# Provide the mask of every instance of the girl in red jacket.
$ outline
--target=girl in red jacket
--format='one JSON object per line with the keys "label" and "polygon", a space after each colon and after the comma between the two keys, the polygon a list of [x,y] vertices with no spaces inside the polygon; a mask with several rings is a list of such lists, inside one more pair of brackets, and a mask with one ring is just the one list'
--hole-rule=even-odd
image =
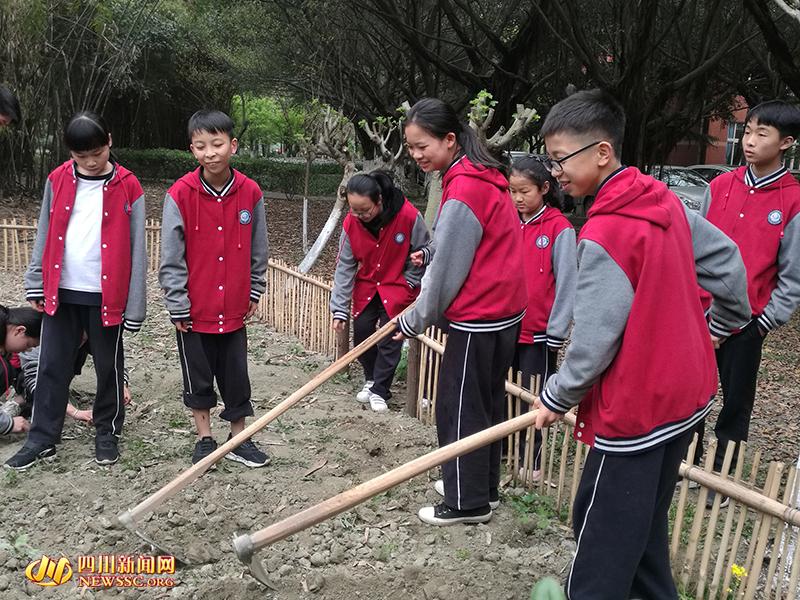
{"label": "girl in red jacket", "polygon": [[[524,243],[524,270],[528,294],[528,303],[512,365],[513,373],[521,372],[523,386],[530,388],[532,377],[540,376],[542,384],[556,369],[558,350],[562,347],[567,336],[573,310],[577,276],[576,236],[573,227],[560,211],[557,185],[539,157],[531,155],[515,160],[509,180],[509,187],[514,204],[519,214]],[[541,430],[534,430],[533,469],[533,481],[539,480],[540,474]],[[524,433],[520,437],[519,460],[522,467],[525,454],[526,441]],[[521,412],[527,412],[528,406],[523,402]]]}
{"label": "girl in red jacket", "polygon": [[[368,174],[357,174],[349,180],[346,191],[350,212],[344,219],[330,305],[334,330],[341,331],[349,318],[351,298],[355,345],[359,344],[375,332],[377,324],[381,326],[396,316],[416,298],[424,268],[412,265],[409,259],[410,252],[419,250],[428,244],[430,236],[422,215],[404,196],[385,172],[375,171]],[[388,411],[387,401],[391,396],[390,387],[401,356],[402,341],[385,339],[359,358],[365,373],[365,384],[356,397],[360,403],[369,403],[374,412]]]}
{"label": "girl in red jacket", "polygon": [[[505,400],[504,384],[514,353],[527,300],[523,270],[523,239],[501,164],[488,153],[471,128],[461,123],[452,107],[437,99],[427,98],[416,103],[408,113],[404,132],[410,155],[425,172],[442,172],[442,201],[434,226],[433,243],[435,254],[415,307],[396,321],[401,333],[412,338],[444,317],[450,326],[440,372],[436,410],[437,432],[441,447],[503,421]],[[435,525],[487,522],[498,504],[501,446],[500,441],[442,465],[443,480],[434,485],[445,501],[435,506],[425,506],[418,512],[421,521]]]}
{"label": "girl in red jacket", "polygon": [[96,428],[95,461],[102,465],[115,463],[119,459],[118,442],[124,419],[124,364],[122,330],[139,331],[145,316],[146,291],[145,214],[143,191],[136,176],[110,158],[111,136],[104,120],[93,112],[79,112],[67,124],[63,138],[72,158],[52,171],[46,182],[35,244],[25,278],[26,298],[36,310],[43,312],[40,359],[31,428],[23,448],[6,462],[9,467],[20,470],[30,467],[38,458],[54,458],[66,415],[69,384],[84,330],[92,347],[97,378],[97,389],[92,419]]}

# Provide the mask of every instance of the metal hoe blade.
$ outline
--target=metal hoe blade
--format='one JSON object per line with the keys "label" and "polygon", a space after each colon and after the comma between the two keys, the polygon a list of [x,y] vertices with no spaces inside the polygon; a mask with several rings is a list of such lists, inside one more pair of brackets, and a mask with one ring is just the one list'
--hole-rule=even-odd
{"label": "metal hoe blade", "polygon": [[279,591],[270,579],[260,559],[254,555],[254,551],[249,535],[243,535],[234,538],[233,545],[238,558],[248,567],[252,576],[263,585],[275,591]]}
{"label": "metal hoe blade", "polygon": [[183,555],[175,552],[173,549],[155,541],[135,526],[135,522],[130,519],[126,518],[127,512],[116,519],[118,523],[122,525],[128,530],[134,534],[155,550],[159,551],[163,555],[173,556],[177,563],[187,566],[192,566],[192,563]]}

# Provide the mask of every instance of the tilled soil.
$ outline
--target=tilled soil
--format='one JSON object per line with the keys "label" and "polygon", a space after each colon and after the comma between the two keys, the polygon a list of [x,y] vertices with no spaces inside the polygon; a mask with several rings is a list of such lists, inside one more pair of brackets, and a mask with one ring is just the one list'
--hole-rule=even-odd
{"label": "tilled soil", "polygon": [[[117,589],[97,591],[77,587],[74,581],[46,590],[24,580],[25,565],[44,554],[69,557],[75,567],[78,555],[116,554],[137,556],[153,551],[131,532],[113,527],[114,516],[131,507],[189,467],[194,440],[193,425],[180,400],[181,379],[174,337],[160,304],[154,278],[150,280],[151,311],[143,331],[125,339],[134,401],[127,413],[119,464],[101,468],[93,462],[93,429],[68,418],[56,460],[20,473],[3,470],[0,509],[0,598],[24,598],[30,595],[59,598],[120,596],[125,597],[229,599],[252,598],[526,598],[534,581],[547,574],[559,576],[568,565],[574,545],[565,527],[552,515],[527,511],[511,498],[522,490],[508,490],[489,525],[430,528],[417,520],[418,507],[438,501],[430,477],[420,476],[324,523],[270,546],[259,553],[275,591],[258,585],[232,551],[233,536],[253,532],[434,449],[435,431],[403,413],[404,391],[398,387],[387,414],[375,414],[353,400],[361,382],[356,368],[352,380],[340,375],[253,437],[273,457],[270,466],[254,470],[226,460],[166,503],[141,524],[146,534],[196,564],[177,569],[175,589]],[[328,362],[324,357],[307,353],[295,342],[254,323],[249,328],[249,364],[256,415],[261,415],[307,381]],[[72,399],[82,408],[91,406],[94,372],[89,367],[73,383]],[[22,444],[22,435],[0,437],[0,460],[4,461]],[[215,439],[224,441],[227,433],[225,423],[214,418]],[[2,302],[17,299],[21,290],[4,286]]]}

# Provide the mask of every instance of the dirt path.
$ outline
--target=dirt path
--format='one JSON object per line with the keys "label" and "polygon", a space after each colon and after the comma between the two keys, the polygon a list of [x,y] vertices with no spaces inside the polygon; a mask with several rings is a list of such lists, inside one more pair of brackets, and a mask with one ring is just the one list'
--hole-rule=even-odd
{"label": "dirt path", "polygon": [[[231,538],[265,526],[435,448],[435,431],[402,413],[403,393],[396,394],[388,414],[376,415],[353,401],[359,382],[357,374],[352,381],[339,376],[254,438],[272,454],[272,464],[256,471],[226,461],[163,506],[143,527],[152,537],[181,549],[201,566],[178,569],[173,590],[144,590],[144,597],[221,599],[262,598],[526,598],[534,581],[546,574],[559,575],[568,563],[573,546],[564,527],[542,506],[508,495],[489,526],[437,529],[421,525],[415,510],[437,498],[427,477],[420,477],[326,523],[274,545],[260,554],[279,592],[266,592],[247,575],[232,551]],[[30,594],[58,598],[76,598],[79,591],[72,582],[44,591],[24,579],[24,568],[33,557],[65,555],[75,563],[78,555],[150,553],[136,536],[110,528],[107,519],[130,507],[189,466],[194,437],[189,417],[179,400],[181,383],[174,340],[162,310],[152,310],[142,333],[125,339],[134,399],[127,416],[119,464],[100,468],[93,461],[93,431],[68,419],[56,462],[19,473],[4,470],[0,474],[0,598],[23,598]],[[325,358],[304,352],[298,344],[256,325],[249,328],[250,366],[254,402],[258,416],[299,387],[326,363]],[[90,407],[94,373],[89,367],[73,384],[73,399],[82,407]],[[0,437],[0,460],[6,460],[21,444],[21,436]],[[126,590],[89,593],[84,596],[137,598],[141,592]],[[215,437],[222,442],[227,434],[223,422],[215,420]],[[2,300],[18,297],[5,288]],[[324,467],[310,475],[303,475],[323,462]],[[151,295],[158,294],[151,280]]]}

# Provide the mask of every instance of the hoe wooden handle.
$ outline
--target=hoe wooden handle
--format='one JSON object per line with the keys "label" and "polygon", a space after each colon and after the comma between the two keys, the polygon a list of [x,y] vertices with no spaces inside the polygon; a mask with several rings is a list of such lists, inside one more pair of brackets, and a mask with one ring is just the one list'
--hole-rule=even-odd
{"label": "hoe wooden handle", "polygon": [[373,479],[359,485],[254,533],[242,535],[234,539],[234,549],[241,560],[249,565],[253,552],[339,514],[361,503],[374,496],[446,462],[506,437],[511,434],[533,425],[538,411],[532,410],[527,413],[484,430],[422,456]]}

